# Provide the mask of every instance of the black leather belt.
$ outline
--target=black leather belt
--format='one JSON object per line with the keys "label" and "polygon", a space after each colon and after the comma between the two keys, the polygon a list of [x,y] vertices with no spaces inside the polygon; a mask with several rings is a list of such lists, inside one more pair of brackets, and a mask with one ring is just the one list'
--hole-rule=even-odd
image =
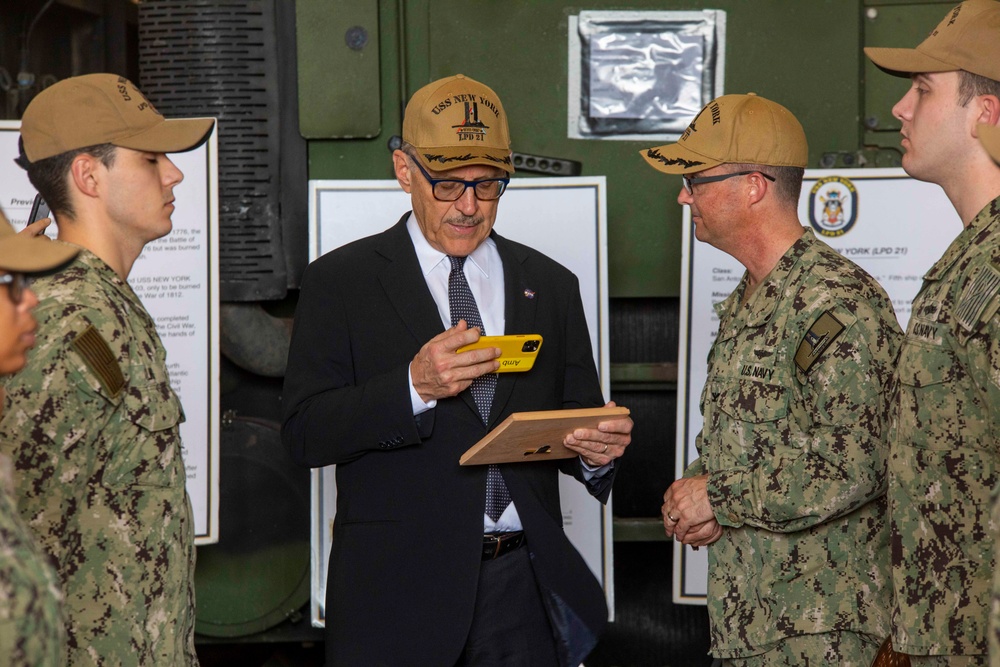
{"label": "black leather belt", "polygon": [[498,558],[524,545],[525,539],[523,531],[492,534],[484,534],[483,539],[483,543],[482,560],[490,560]]}

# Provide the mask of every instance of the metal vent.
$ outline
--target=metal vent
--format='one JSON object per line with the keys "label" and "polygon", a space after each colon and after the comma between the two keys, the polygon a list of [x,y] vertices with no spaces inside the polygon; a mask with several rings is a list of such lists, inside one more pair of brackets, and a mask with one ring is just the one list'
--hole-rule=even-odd
{"label": "metal vent", "polygon": [[[218,117],[220,233],[220,291],[222,300],[241,301],[283,299],[290,281],[282,241],[282,202],[300,187],[302,207],[305,201],[305,145],[296,132],[281,131],[287,112],[279,81],[294,81],[294,41],[281,47],[287,52],[279,56],[275,0],[144,0],[139,6],[140,88],[164,115],[177,117],[210,116]],[[290,173],[284,166],[301,162],[301,173]],[[298,160],[281,156],[290,150],[298,152]],[[281,72],[289,67],[287,51],[292,51],[291,72]],[[294,88],[290,104],[297,104]]]}

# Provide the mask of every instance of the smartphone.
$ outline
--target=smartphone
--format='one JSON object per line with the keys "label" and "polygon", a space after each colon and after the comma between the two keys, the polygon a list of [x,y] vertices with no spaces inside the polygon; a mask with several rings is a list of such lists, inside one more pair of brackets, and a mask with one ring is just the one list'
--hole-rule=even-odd
{"label": "smartphone", "polygon": [[458,349],[457,353],[477,349],[493,347],[501,349],[501,354],[499,358],[500,366],[497,372],[523,372],[532,368],[543,341],[542,336],[537,334],[528,334],[524,335],[483,336],[475,343]]}
{"label": "smartphone", "polygon": [[50,217],[50,208],[40,194],[36,194],[35,196],[27,223],[29,225],[41,219]]}

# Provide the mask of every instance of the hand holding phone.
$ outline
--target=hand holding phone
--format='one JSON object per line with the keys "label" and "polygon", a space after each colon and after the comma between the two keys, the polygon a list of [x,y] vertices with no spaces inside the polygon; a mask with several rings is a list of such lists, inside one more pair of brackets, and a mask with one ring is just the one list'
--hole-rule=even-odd
{"label": "hand holding phone", "polygon": [[36,195],[34,199],[26,227],[20,232],[29,236],[43,236],[47,227],[51,224],[51,216],[49,207],[41,195]]}

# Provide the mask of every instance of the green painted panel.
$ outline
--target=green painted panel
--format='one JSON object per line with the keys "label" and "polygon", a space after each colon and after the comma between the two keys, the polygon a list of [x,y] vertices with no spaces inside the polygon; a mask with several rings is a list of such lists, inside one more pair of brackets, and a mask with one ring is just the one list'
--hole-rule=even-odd
{"label": "green painted panel", "polygon": [[[907,4],[877,5],[866,7],[864,11],[863,34],[864,46],[913,48],[922,42],[953,6],[955,2],[917,3],[911,2]],[[892,115],[892,107],[905,93],[910,85],[910,79],[892,76],[881,71],[866,57],[864,61],[864,85],[863,89],[865,144],[889,149],[895,154],[898,167],[900,137],[898,133],[902,124]]]}
{"label": "green painted panel", "polygon": [[[498,91],[508,112],[515,151],[579,160],[586,175],[602,174],[608,177],[610,291],[613,297],[672,296],[679,294],[682,210],[676,201],[681,181],[653,171],[639,156],[639,150],[655,143],[567,139],[568,17],[582,10],[623,9],[622,2],[595,0],[582,7],[555,0],[500,4],[492,0],[383,0],[380,4],[382,135],[378,140],[310,141],[310,178],[392,178],[386,139],[400,130],[403,105],[410,94],[432,79],[460,72],[486,83]],[[817,168],[823,152],[857,150],[861,142],[861,0],[727,0],[679,2],[675,0],[631,0],[627,10],[669,10],[721,9],[727,12],[725,93],[753,91],[787,105],[803,122],[810,144],[810,165]]]}
{"label": "green painted panel", "polygon": [[[567,139],[566,133],[568,50],[568,16],[580,10],[559,2],[507,3],[502,19],[481,28],[470,17],[490,3],[437,0],[430,5],[432,32],[425,53],[432,78],[461,71],[494,87],[507,107],[514,146],[516,151],[574,159],[583,163],[583,173],[608,176],[609,283],[612,296],[677,296],[680,282],[681,208],[676,202],[681,179],[667,177],[649,168],[639,155],[639,150],[655,143]],[[811,143],[811,162],[818,165],[819,155],[826,150],[855,149],[858,143],[859,2],[840,0],[797,2],[789,0],[730,0],[682,3],[655,0],[629,2],[628,10],[662,10],[719,9],[727,11],[726,92],[755,92],[785,104],[800,117]],[[588,10],[622,8],[620,3],[595,1],[585,5]],[[419,57],[413,44],[410,57]]]}
{"label": "green painted panel", "polygon": [[296,0],[297,53],[300,133],[307,138],[335,138],[376,137],[380,132],[381,100],[379,82],[379,8],[377,0]]}

